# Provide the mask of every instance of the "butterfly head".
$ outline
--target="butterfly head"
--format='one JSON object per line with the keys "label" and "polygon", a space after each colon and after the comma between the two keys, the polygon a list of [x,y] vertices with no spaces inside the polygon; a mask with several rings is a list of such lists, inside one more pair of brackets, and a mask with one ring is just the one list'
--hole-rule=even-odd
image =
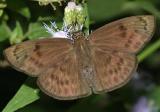
{"label": "butterfly head", "polygon": [[73,40],[77,40],[81,38],[84,38],[84,33],[80,31],[72,33],[72,36],[71,36]]}

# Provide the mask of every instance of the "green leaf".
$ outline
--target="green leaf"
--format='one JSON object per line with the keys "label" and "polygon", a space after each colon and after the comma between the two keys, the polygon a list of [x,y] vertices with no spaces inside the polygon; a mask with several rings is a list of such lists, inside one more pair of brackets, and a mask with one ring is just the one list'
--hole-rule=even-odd
{"label": "green leaf", "polygon": [[28,7],[22,7],[24,8],[20,8],[22,9],[18,11],[19,13],[27,18],[30,18],[31,16],[30,12]]}
{"label": "green leaf", "polygon": [[137,1],[133,1],[127,2],[124,6],[124,8],[127,12],[127,10],[130,11],[131,9],[134,10],[141,9],[146,11],[154,15],[155,15],[155,16],[160,18],[160,12],[155,6],[153,3],[154,2],[148,1],[140,0],[142,1],[138,0]]}
{"label": "green leaf", "polygon": [[20,88],[16,94],[10,101],[3,110],[2,112],[14,112],[19,109],[39,99],[39,94],[38,96],[39,90],[39,89],[32,88],[26,84],[28,84],[29,83],[30,85],[30,79],[28,79]]}
{"label": "green leaf", "polygon": [[16,44],[22,42],[25,38],[24,39],[22,28],[19,22],[17,21],[16,23],[16,27],[15,28],[11,34],[10,41],[11,44]]}
{"label": "green leaf", "polygon": [[7,5],[4,3],[0,3],[0,8],[5,8]]}
{"label": "green leaf", "polygon": [[0,3],[0,16],[2,16],[3,12],[3,7],[4,9],[7,5],[4,3]]}
{"label": "green leaf", "polygon": [[5,22],[2,22],[0,26],[0,42],[1,42],[7,39],[11,34],[10,28],[9,28]]}
{"label": "green leaf", "polygon": [[103,21],[116,15],[117,15],[121,14],[124,10],[123,11],[123,7],[127,0],[99,0],[101,1],[97,0],[89,0],[87,1],[88,3],[88,8],[90,17],[92,21],[97,22]]}
{"label": "green leaf", "polygon": [[44,38],[49,36],[51,35],[47,32],[46,31],[46,30],[43,26],[42,24],[37,22],[38,23],[30,23],[28,32],[25,34],[25,37],[27,37],[32,40],[33,39]]}
{"label": "green leaf", "polygon": [[2,16],[3,12],[3,10],[0,10],[0,16]]}
{"label": "green leaf", "polygon": [[156,103],[156,105],[160,106],[160,86],[156,86],[149,95],[148,95],[150,99],[154,100]]}
{"label": "green leaf", "polygon": [[159,18],[160,18],[160,12],[154,5],[153,3],[152,5],[152,3],[148,1],[149,2],[145,1],[144,2],[140,2],[142,3],[140,4],[144,10],[147,10],[145,11],[149,12]]}
{"label": "green leaf", "polygon": [[[25,35],[26,38],[27,36],[27,38],[32,40],[33,39],[44,38],[49,37],[52,35],[50,34],[49,34],[41,22],[36,22],[38,23],[30,23],[28,31]],[[61,29],[60,26],[61,28],[62,24],[61,22],[57,22],[56,24],[59,29]]]}

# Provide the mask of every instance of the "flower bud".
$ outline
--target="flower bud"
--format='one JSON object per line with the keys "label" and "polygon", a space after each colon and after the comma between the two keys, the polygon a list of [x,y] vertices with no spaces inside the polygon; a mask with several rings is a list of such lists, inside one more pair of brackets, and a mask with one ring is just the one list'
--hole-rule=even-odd
{"label": "flower bud", "polygon": [[81,5],[76,5],[75,2],[68,2],[68,4],[65,9],[64,16],[64,22],[67,27],[73,26],[72,27],[72,31],[77,31],[82,30],[82,27],[85,21],[85,16],[83,8]]}

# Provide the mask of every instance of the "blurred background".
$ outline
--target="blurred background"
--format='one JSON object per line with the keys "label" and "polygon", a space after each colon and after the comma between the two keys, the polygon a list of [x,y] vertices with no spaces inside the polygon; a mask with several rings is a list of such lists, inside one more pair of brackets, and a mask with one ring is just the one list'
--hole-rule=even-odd
{"label": "blurred background", "polygon": [[[62,2],[62,6],[57,1],[59,0],[52,0],[56,8],[54,11],[52,5],[43,4],[39,5],[38,1],[24,0],[1,0],[0,3],[0,90],[0,110],[4,109],[7,104],[6,109],[2,112],[14,112],[12,111],[21,112],[80,112],[84,111],[99,112],[160,112],[160,34],[159,30],[160,20],[160,0],[86,0],[87,4],[88,12],[89,17],[90,31],[95,29],[110,22],[121,18],[130,16],[139,15],[150,14],[156,16],[156,28],[155,33],[152,39],[138,55],[139,58],[141,58],[137,71],[131,81],[124,86],[118,89],[111,92],[99,95],[92,95],[88,97],[77,100],[71,101],[59,101],[45,95],[37,90],[36,82],[34,78],[29,78],[23,73],[21,73],[9,67],[5,61],[3,55],[3,50],[13,44],[21,42],[25,40],[32,39],[36,39],[45,36],[49,36],[49,35],[44,28],[42,22],[49,23],[49,21],[56,21],[58,25],[61,25],[63,21],[63,12],[67,2]],[[38,95],[31,95],[33,90],[38,91]],[[14,96],[17,92],[19,91],[18,95]],[[32,88],[30,91],[27,87]],[[28,85],[25,88],[24,85]]]}

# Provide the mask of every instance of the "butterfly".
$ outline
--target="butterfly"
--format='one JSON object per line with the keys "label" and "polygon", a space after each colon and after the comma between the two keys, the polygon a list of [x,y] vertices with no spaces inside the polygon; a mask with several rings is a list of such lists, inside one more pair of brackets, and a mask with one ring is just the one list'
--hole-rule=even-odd
{"label": "butterfly", "polygon": [[155,27],[155,20],[154,16],[150,15],[144,15],[140,16],[135,16],[127,17],[105,25],[92,32],[87,38],[81,31],[72,33],[72,39],[62,38],[48,38],[36,40],[31,40],[12,46],[8,48],[4,51],[5,56],[9,63],[16,69],[29,75],[30,76],[37,77],[37,83],[41,90],[48,95],[54,98],[61,100],[72,100],[91,95],[93,93],[98,94],[111,91],[116,89],[122,86],[128,82],[132,77],[136,69],[138,64],[136,55],[151,38],[153,34]]}

